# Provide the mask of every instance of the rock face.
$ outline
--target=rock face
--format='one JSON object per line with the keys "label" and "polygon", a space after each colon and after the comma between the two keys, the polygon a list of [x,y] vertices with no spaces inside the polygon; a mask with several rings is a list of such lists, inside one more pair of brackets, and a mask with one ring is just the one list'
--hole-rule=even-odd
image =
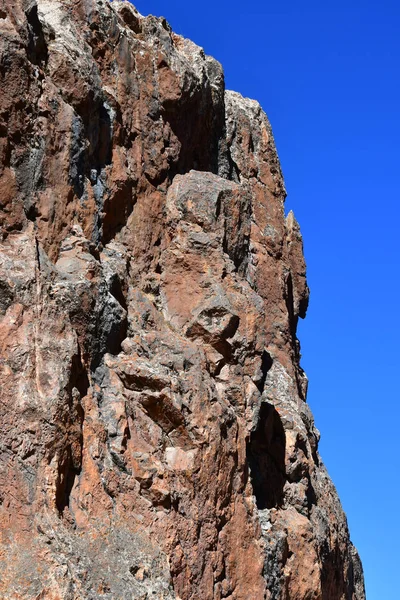
{"label": "rock face", "polygon": [[284,219],[285,190],[269,122],[257,103],[225,90],[222,67],[191,42],[172,33],[164,18],[142,17],[129,3],[94,0],[1,0],[0,5],[0,396],[0,484],[0,597],[7,599],[90,600],[99,599],[364,600],[362,566],[349,538],[346,520],[335,490],[318,455],[319,435],[306,401],[307,379],[301,368],[296,322],[306,314],[308,295],[300,231],[292,212]]}

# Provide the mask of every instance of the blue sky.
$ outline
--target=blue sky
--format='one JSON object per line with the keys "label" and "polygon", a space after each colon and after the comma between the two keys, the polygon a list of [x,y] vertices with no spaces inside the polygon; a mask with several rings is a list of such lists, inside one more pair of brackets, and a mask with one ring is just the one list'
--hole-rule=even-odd
{"label": "blue sky", "polygon": [[398,448],[400,441],[399,343],[400,237],[398,232],[400,108],[400,3],[393,1],[303,1],[294,0],[238,2],[234,0],[192,2],[182,1],[138,0],[134,3],[140,12],[166,16],[175,31],[194,40],[224,65],[227,87],[258,100],[270,118],[288,189],[287,209],[293,209],[302,227],[311,297],[307,319],[300,324],[299,335],[302,345],[303,365],[310,379],[309,401],[322,434],[320,452],[337,487],[348,518],[352,537],[363,559],[368,600],[399,600],[398,571],[400,564],[400,478]]}

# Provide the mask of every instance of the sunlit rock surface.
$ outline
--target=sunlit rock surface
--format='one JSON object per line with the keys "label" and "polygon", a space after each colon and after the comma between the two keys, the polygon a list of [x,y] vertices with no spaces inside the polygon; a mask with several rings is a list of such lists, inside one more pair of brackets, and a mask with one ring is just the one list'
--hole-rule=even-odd
{"label": "sunlit rock surface", "polygon": [[5,599],[92,600],[99,599],[364,600],[363,574],[337,494],[318,455],[319,434],[306,401],[307,379],[300,366],[300,349],[296,334],[297,320],[305,316],[308,300],[301,234],[293,214],[284,217],[285,189],[268,118],[257,103],[225,90],[222,67],[193,43],[174,34],[164,19],[141,16],[129,3],[94,0],[0,1],[0,408],[2,423],[0,438],[0,597]]}

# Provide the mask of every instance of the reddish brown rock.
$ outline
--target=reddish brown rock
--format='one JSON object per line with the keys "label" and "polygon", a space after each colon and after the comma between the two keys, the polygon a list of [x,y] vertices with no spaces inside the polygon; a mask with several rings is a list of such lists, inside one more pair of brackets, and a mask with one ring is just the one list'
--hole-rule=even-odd
{"label": "reddish brown rock", "polygon": [[257,103],[225,90],[221,66],[193,43],[173,34],[165,20],[141,16],[129,3],[94,0],[20,0],[0,3],[0,235],[0,409],[3,427],[0,436],[1,598],[67,600],[172,598],[184,600],[365,600],[362,569],[349,537],[345,516],[318,454],[319,435],[306,401],[307,379],[300,366],[297,320],[305,316],[308,298],[301,234],[292,212],[284,219],[285,190],[269,122]]}

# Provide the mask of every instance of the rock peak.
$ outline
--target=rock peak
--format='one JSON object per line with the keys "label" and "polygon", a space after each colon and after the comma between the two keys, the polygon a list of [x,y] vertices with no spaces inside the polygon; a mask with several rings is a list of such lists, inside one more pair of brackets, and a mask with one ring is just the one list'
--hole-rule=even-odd
{"label": "rock peak", "polygon": [[319,433],[306,400],[308,380],[300,364],[300,346],[296,333],[298,319],[305,316],[309,295],[300,229],[292,212],[284,218],[285,187],[270,124],[259,104],[225,88],[222,66],[195,44],[173,33],[164,18],[143,17],[129,2],[20,0],[0,4],[0,375],[0,448],[1,598],[65,600],[123,599],[206,600],[365,600],[362,567],[349,537],[345,515],[318,453]]}

